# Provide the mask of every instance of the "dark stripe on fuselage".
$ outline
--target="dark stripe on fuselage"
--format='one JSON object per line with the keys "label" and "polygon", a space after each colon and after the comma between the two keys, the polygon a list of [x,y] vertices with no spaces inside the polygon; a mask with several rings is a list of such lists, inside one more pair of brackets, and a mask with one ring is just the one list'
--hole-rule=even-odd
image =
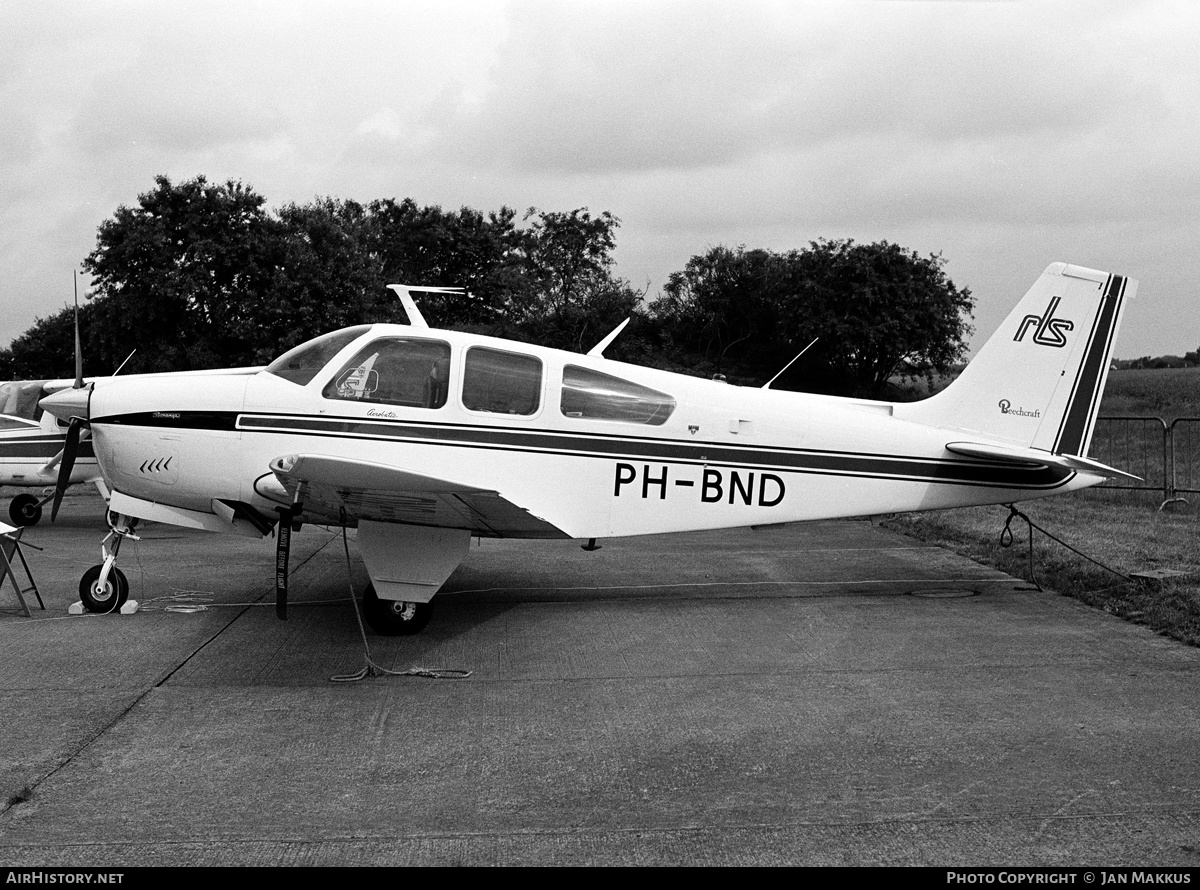
{"label": "dark stripe on fuselage", "polygon": [[1125,286],[1125,277],[1110,275],[1087,347],[1087,352],[1081,364],[1053,451],[1061,454],[1082,455],[1089,428],[1094,418],[1099,397],[1099,382],[1107,366],[1113,337]]}
{"label": "dark stripe on fuselage", "polygon": [[235,431],[239,412],[171,411],[154,411],[111,416],[98,419],[96,423],[176,429],[187,429]]}
{"label": "dark stripe on fuselage", "polygon": [[[56,455],[64,448],[65,436],[40,438],[0,439],[0,459],[37,459],[48,460]],[[77,459],[93,459],[94,455],[91,440],[80,441]]]}
{"label": "dark stripe on fuselage", "polygon": [[[767,446],[734,446],[639,437],[483,426],[363,420],[359,419],[257,414],[244,414],[237,418],[236,428],[249,433],[276,433],[450,447],[558,455],[569,454],[586,458],[759,468],[810,474],[872,477],[960,485],[1049,490],[1064,485],[1074,473],[1045,466],[1028,466],[968,459],[940,459],[879,454],[823,451]],[[92,420],[93,426],[111,423],[124,425],[184,427],[189,412],[156,412]],[[201,414],[201,421],[209,423],[212,415]],[[205,424],[200,429],[226,429]]]}

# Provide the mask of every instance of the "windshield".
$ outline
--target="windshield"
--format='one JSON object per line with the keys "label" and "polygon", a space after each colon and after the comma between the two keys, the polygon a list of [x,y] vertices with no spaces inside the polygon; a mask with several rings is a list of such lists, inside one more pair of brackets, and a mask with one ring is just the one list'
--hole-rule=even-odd
{"label": "windshield", "polygon": [[306,342],[285,353],[266,367],[265,371],[302,386],[308,384],[342,349],[369,330],[372,325],[362,325],[336,331]]}

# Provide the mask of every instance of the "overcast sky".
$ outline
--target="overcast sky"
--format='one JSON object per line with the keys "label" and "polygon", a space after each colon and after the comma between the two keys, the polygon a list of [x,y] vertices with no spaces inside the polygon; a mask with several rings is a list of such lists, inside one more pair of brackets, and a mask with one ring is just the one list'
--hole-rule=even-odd
{"label": "overcast sky", "polygon": [[925,254],[942,253],[952,281],[976,294],[976,344],[990,334],[1046,265],[1060,260],[1133,276],[1142,282],[1115,353],[1122,358],[1200,348],[1196,287],[1200,272],[1200,3],[1185,1],[1114,2],[862,0],[858,2],[360,2],[0,1],[0,345],[70,301],[72,271],[94,246],[97,225],[153,187],[154,176],[242,180],[275,207],[324,195],[362,201],[393,196],[446,207],[609,211],[618,217],[617,274],[653,295],[690,257],[718,244],[791,250],[818,238],[886,239]]}

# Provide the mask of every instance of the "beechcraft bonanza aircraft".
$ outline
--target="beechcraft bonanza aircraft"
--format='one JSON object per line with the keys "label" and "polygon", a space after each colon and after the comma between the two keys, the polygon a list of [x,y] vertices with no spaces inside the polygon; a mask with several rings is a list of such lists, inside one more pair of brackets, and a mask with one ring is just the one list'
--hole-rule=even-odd
{"label": "beechcraft bonanza aircraft", "polygon": [[139,519],[264,537],[277,527],[277,610],[285,618],[287,544],[303,522],[354,527],[370,581],[363,610],[378,633],[416,633],[428,622],[434,595],[467,553],[471,536],[592,539],[1010,502],[1082,489],[1123,473],[1086,457],[1122,311],[1137,287],[1133,280],[1076,266],[1051,264],[953,385],[923,402],[894,404],[736,386],[609,361],[601,356],[616,331],[585,355],[427,327],[406,286],[392,285],[409,313],[410,325],[364,325],[333,332],[297,347],[262,369],[197,378],[112,378],[50,396],[41,404],[74,426],[89,426],[99,464],[110,488],[111,551],[82,578],[81,594],[88,609],[109,612],[125,599],[128,583],[114,564],[121,540]]}

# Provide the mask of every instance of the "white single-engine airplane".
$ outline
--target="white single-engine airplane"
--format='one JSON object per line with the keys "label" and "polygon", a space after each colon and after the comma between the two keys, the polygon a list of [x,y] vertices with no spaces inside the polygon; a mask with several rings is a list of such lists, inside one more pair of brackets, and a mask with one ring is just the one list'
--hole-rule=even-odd
{"label": "white single-engine airplane", "polygon": [[[47,489],[59,483],[59,462],[63,456],[69,424],[40,409],[39,401],[50,393],[71,386],[70,379],[0,382],[0,486]],[[92,482],[107,496],[102,475],[88,440],[79,443],[68,484]],[[40,521],[43,503],[48,499],[31,493],[20,493],[10,502],[9,515],[14,526],[31,526]]]}
{"label": "white single-engine airplane", "polygon": [[291,532],[305,522],[354,527],[370,582],[363,610],[378,633],[416,633],[428,622],[434,595],[467,553],[471,536],[593,539],[1011,502],[1081,489],[1123,473],[1086,457],[1122,311],[1137,287],[1133,280],[1076,266],[1051,264],[954,384],[923,402],[895,404],[735,386],[606,360],[601,356],[616,331],[585,355],[427,327],[408,291],[439,290],[392,285],[409,313],[410,325],[363,325],[327,334],[287,352],[265,369],[195,378],[108,379],[44,398],[45,409],[76,426],[89,425],[97,458],[109,486],[113,546],[80,583],[89,610],[113,611],[126,597],[128,585],[113,561],[137,519],[262,536],[277,526],[277,610],[285,618],[287,549]]}

